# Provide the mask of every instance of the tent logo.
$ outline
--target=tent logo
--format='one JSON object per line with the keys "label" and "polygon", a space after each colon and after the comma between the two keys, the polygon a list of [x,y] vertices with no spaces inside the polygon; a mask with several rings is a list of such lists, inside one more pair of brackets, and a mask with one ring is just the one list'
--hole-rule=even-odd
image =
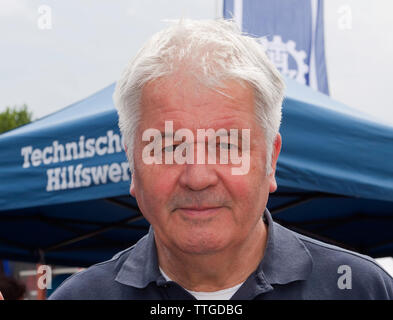
{"label": "tent logo", "polygon": [[[282,74],[303,84],[306,84],[306,79],[305,77],[309,70],[308,65],[303,61],[306,59],[307,55],[305,51],[301,50],[300,51],[296,50],[296,43],[290,39],[287,43],[283,42],[281,36],[275,35],[272,41],[270,41],[265,37],[258,38],[258,41],[266,48],[266,52],[271,61],[273,62],[276,67]],[[294,64],[296,64],[296,68],[293,69],[289,66]]]}
{"label": "tent logo", "polygon": [[124,139],[112,130],[108,130],[105,136],[93,137],[87,139],[82,134],[77,141],[72,141],[65,143],[61,143],[57,140],[52,141],[50,145],[35,147],[31,145],[22,147],[20,152],[23,159],[23,163],[22,167],[26,169],[31,167],[50,166],[46,171],[47,179],[46,191],[49,192],[90,186],[111,183],[117,183],[130,180],[128,161],[117,162],[111,159],[110,163],[88,166],[85,165],[90,162],[87,160],[80,163],[74,163],[65,167],[60,164],[66,162],[92,158],[91,163],[95,163],[97,156],[103,156],[121,153],[124,157]]}

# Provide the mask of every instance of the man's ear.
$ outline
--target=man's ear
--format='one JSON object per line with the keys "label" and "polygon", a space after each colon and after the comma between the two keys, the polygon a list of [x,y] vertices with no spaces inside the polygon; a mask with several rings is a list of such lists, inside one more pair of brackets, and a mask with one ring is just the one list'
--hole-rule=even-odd
{"label": "man's ear", "polygon": [[[135,191],[134,176],[134,172],[131,173],[131,178],[130,193],[134,198],[135,196]],[[125,151],[128,159],[128,149],[126,143],[125,145]]]}
{"label": "man's ear", "polygon": [[275,174],[278,157],[280,153],[282,144],[282,140],[279,132],[276,136],[273,146],[273,150],[272,154],[271,165],[272,170],[269,176],[270,184],[269,188],[269,192],[272,193],[276,191],[277,187],[277,183],[275,178]]}
{"label": "man's ear", "polygon": [[132,173],[131,180],[130,190],[130,194],[135,198],[136,197],[135,192],[134,176],[134,173]]}

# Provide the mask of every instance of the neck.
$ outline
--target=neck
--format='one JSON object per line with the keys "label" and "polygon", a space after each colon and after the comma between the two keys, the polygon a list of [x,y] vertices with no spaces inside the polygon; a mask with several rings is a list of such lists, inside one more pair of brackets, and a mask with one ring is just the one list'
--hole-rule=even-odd
{"label": "neck", "polygon": [[232,246],[213,254],[188,254],[174,250],[165,245],[156,238],[156,242],[159,264],[165,273],[174,281],[188,290],[195,291],[211,292],[221,290],[232,287],[243,282],[248,278],[250,274],[256,270],[264,254],[266,246],[268,229],[261,219],[250,234],[241,244]]}

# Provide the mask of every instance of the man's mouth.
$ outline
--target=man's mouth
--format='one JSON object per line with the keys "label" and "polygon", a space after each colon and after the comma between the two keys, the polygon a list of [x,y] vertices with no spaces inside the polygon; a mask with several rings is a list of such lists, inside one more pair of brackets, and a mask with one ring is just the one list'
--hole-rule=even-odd
{"label": "man's mouth", "polygon": [[198,206],[194,207],[188,207],[178,208],[178,210],[180,210],[185,214],[188,216],[193,216],[198,217],[205,216],[209,216],[217,213],[222,207],[217,207],[207,206],[205,207]]}

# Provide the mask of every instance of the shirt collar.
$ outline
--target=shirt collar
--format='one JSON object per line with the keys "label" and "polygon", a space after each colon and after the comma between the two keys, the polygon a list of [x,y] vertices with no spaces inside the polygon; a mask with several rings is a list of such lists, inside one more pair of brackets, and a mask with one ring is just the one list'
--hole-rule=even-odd
{"label": "shirt collar", "polygon": [[120,283],[138,288],[144,288],[151,282],[156,281],[158,285],[161,282],[167,282],[159,271],[157,254],[154,236],[154,232],[152,226],[150,226],[148,234],[138,241],[123,264],[118,273],[115,280]]}
{"label": "shirt collar", "polygon": [[268,240],[263,258],[256,272],[261,276],[263,274],[269,284],[284,284],[298,280],[306,280],[312,271],[313,261],[310,253],[302,241],[298,238],[297,234],[273,221],[272,217],[268,209],[265,209],[264,215],[264,219],[268,226]]}
{"label": "shirt collar", "polygon": [[[265,252],[262,261],[252,277],[257,280],[258,283],[263,284],[263,291],[267,291],[271,290],[270,284],[284,284],[298,280],[305,280],[311,272],[313,263],[311,255],[309,251],[295,233],[281,226],[273,221],[269,211],[265,208],[264,215],[264,220],[268,227],[268,237]],[[138,288],[144,288],[150,283],[155,281],[158,286],[166,282],[159,270],[158,261],[153,228],[150,226],[149,232],[136,244],[121,267],[115,279],[117,282]]]}

